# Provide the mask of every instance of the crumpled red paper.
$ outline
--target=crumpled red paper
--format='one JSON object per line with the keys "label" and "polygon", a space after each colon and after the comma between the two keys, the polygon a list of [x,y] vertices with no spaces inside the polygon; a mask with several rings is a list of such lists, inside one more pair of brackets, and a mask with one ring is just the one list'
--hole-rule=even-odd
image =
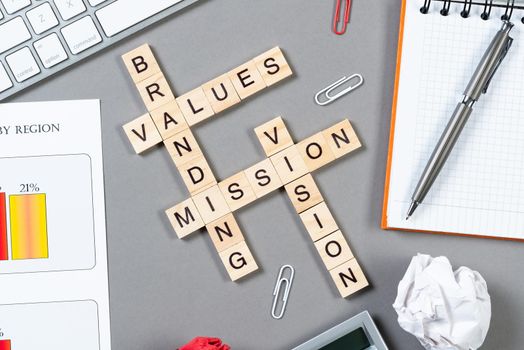
{"label": "crumpled red paper", "polygon": [[230,350],[231,348],[227,344],[223,344],[221,339],[217,338],[201,337],[195,337],[192,341],[177,350]]}

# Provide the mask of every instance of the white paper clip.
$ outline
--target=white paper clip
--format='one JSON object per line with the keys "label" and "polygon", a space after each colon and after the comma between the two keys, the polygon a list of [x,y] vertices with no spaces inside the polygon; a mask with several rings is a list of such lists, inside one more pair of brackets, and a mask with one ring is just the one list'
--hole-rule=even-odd
{"label": "white paper clip", "polygon": [[[273,295],[274,296],[273,301],[272,307],[271,314],[274,319],[281,319],[284,315],[287,304],[290,291],[293,281],[295,271],[291,265],[283,265],[280,269],[277,280],[274,290]],[[278,299],[280,294],[280,290],[283,284],[285,284],[285,290],[283,294],[282,302],[282,306],[279,314],[276,314],[276,310],[279,303]],[[284,270],[290,269],[290,274],[289,278],[283,277]]]}
{"label": "white paper clip", "polygon": [[[318,92],[315,96],[315,102],[319,105],[323,106],[328,104],[332,102],[346,94],[354,90],[362,85],[364,81],[362,75],[358,74],[354,74],[348,77],[345,76],[340,79],[334,83],[325,88]],[[345,83],[354,79],[358,79],[358,81],[354,84],[337,93],[333,96],[330,95],[334,90],[341,86]],[[325,101],[320,101],[321,95],[325,95]]]}

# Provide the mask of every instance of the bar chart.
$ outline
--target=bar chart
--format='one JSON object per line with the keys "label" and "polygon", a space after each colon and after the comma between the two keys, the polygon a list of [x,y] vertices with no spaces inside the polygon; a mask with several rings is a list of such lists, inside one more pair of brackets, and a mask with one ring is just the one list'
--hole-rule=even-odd
{"label": "bar chart", "polygon": [[[93,268],[96,262],[95,255],[93,200],[90,157],[84,154],[10,158],[0,158],[0,169],[8,169],[0,174],[0,274],[11,273],[78,270]],[[53,169],[65,169],[60,172],[53,171]]]}

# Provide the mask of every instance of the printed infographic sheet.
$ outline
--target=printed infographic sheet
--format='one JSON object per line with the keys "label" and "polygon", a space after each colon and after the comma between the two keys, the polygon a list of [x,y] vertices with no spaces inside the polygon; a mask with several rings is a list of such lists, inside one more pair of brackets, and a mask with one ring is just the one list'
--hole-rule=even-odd
{"label": "printed infographic sheet", "polygon": [[26,350],[43,349],[66,350],[110,350],[110,343],[108,282],[100,107],[99,100],[0,104],[0,350]]}

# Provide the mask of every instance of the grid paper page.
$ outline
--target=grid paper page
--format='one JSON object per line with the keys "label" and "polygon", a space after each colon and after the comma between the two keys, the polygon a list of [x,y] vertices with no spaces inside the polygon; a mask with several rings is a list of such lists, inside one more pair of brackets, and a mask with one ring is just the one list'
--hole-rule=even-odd
{"label": "grid paper page", "polygon": [[494,8],[489,21],[479,18],[484,6],[473,6],[470,17],[465,19],[459,15],[463,5],[453,4],[449,16],[440,16],[441,2],[432,2],[429,14],[420,14],[423,1],[407,0],[402,57],[397,104],[387,217],[388,227],[505,237],[524,239],[524,24],[520,23],[521,11],[515,11],[513,20],[516,24],[510,35],[515,39],[508,55],[497,72],[486,94],[481,96],[452,153],[424,201],[407,222],[405,218],[413,190],[439,138],[456,106],[462,99],[464,90],[489,43],[502,24],[500,20],[503,11]]}

